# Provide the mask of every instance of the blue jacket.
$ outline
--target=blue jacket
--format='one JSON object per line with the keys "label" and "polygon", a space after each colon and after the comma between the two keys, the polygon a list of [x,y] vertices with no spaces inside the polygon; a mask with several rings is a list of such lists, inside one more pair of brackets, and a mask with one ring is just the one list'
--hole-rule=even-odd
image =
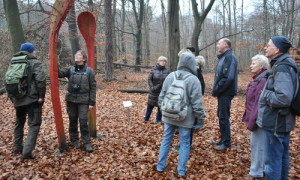
{"label": "blue jacket", "polygon": [[233,96],[237,95],[237,78],[238,80],[237,63],[238,65],[237,59],[234,54],[233,54],[231,49],[226,50],[223,54],[218,55],[219,60],[215,70],[215,76],[212,94],[214,97],[225,96]]}
{"label": "blue jacket", "polygon": [[[276,133],[287,133],[293,130],[295,126],[295,116],[291,113],[289,109],[296,90],[296,84],[297,78],[295,70],[289,65],[278,65],[275,72],[273,67],[270,74],[267,80],[266,84],[262,93],[259,100],[259,107],[258,112],[257,125],[265,130]],[[286,54],[282,54],[271,60],[271,67],[275,66],[281,61],[290,63],[295,65],[295,63],[290,57],[287,53]]]}

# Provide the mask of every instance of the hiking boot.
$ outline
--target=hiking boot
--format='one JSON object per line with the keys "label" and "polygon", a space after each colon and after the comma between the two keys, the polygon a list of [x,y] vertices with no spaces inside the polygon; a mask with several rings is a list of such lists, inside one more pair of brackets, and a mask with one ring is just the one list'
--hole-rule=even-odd
{"label": "hiking boot", "polygon": [[93,150],[91,144],[85,144],[84,147],[86,152],[90,153],[94,151]]}

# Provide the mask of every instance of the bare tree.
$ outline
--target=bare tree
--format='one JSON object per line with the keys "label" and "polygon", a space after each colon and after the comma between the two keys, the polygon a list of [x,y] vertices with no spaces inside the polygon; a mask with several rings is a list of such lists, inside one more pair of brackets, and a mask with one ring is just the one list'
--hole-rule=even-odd
{"label": "bare tree", "polygon": [[14,52],[20,51],[19,50],[19,48],[21,44],[25,42],[24,32],[22,26],[19,13],[18,5],[16,0],[3,0],[4,7],[5,11],[6,19],[10,36],[12,43],[12,48]]}
{"label": "bare tree", "polygon": [[69,38],[71,46],[72,51],[72,55],[74,55],[80,48],[78,36],[77,24],[76,20],[75,5],[73,5],[70,10],[68,17],[66,19],[67,23],[68,21],[69,33]]}
{"label": "bare tree", "polygon": [[180,38],[179,19],[179,0],[168,0],[168,23],[169,29],[168,27],[169,32],[168,44],[169,47],[170,71],[174,71],[177,69],[177,65],[179,60],[178,55],[177,55],[180,50]]}
{"label": "bare tree", "polygon": [[192,4],[194,20],[195,24],[192,36],[191,43],[192,41],[192,46],[195,47],[196,50],[196,54],[200,53],[199,52],[199,46],[198,42],[199,36],[202,30],[202,24],[203,24],[205,19],[212,7],[215,1],[216,0],[210,0],[210,2],[208,6],[201,12],[201,16],[200,14],[197,7],[198,5],[196,1],[197,0],[191,0]]}
{"label": "bare tree", "polygon": [[113,64],[112,66],[113,60],[113,34],[112,36],[113,30],[113,25],[112,6],[112,0],[105,0],[104,4],[105,12],[105,31],[106,39],[105,58],[105,75],[104,80],[107,81],[111,81],[113,78]]}
{"label": "bare tree", "polygon": [[[140,65],[141,63],[141,51],[142,33],[142,29],[144,14],[144,0],[138,0],[139,4],[139,9],[136,8],[136,0],[128,0],[130,1],[132,5],[137,28],[136,32],[134,36],[135,36],[136,44],[136,54],[135,63],[136,65]],[[140,71],[140,68],[137,67],[133,70],[137,71]]]}

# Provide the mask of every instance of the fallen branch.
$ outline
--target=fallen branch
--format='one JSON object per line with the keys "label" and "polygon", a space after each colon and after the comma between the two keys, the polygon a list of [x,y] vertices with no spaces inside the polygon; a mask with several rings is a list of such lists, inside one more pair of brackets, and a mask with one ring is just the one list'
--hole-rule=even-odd
{"label": "fallen branch", "polygon": [[134,93],[149,93],[150,91],[151,90],[137,89],[118,89],[117,91],[121,92]]}

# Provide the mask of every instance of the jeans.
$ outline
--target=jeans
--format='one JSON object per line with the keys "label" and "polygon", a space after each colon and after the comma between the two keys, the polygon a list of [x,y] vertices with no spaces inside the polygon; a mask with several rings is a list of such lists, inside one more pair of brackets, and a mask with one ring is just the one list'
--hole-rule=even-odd
{"label": "jeans", "polygon": [[231,141],[230,120],[230,111],[232,96],[219,96],[218,99],[218,106],[217,115],[219,118],[219,123],[221,135],[221,141],[225,146],[230,147],[231,145]]}
{"label": "jeans", "polygon": [[[144,118],[145,121],[148,121],[150,118],[150,114],[151,116],[152,111],[155,106],[149,105],[148,103],[147,107],[146,114]],[[161,122],[162,118],[162,114],[159,107],[156,108],[158,108],[157,111],[156,118],[156,122]]]}
{"label": "jeans", "polygon": [[266,180],[286,180],[288,179],[289,167],[289,149],[290,133],[279,133],[275,134],[271,132],[264,130],[265,144],[265,170]]}
{"label": "jeans", "polygon": [[169,149],[173,139],[175,129],[178,128],[179,132],[180,146],[179,153],[179,157],[177,170],[179,175],[185,175],[187,171],[187,169],[186,165],[189,158],[190,150],[190,142],[191,128],[187,128],[179,127],[166,123],[164,123],[164,133],[162,141],[160,148],[160,151],[158,159],[157,167],[157,171],[163,171],[166,167],[166,163],[168,156]]}
{"label": "jeans", "polygon": [[251,160],[250,173],[249,171],[250,176],[260,178],[258,177],[263,177],[264,167],[264,148],[265,144],[264,140],[265,140],[264,136],[263,132],[264,133],[263,129],[258,127],[257,129],[251,132],[250,147],[251,145]]}
{"label": "jeans", "polygon": [[[14,130],[14,142],[15,150],[21,150],[22,148],[23,154],[22,152],[23,156],[32,155],[32,152],[35,148],[37,139],[42,121],[42,106],[44,105],[39,103],[35,102],[28,105],[17,107],[15,107],[16,111],[16,120]],[[26,121],[26,117],[28,114],[28,134],[25,143],[23,148],[23,146],[24,126]]]}

